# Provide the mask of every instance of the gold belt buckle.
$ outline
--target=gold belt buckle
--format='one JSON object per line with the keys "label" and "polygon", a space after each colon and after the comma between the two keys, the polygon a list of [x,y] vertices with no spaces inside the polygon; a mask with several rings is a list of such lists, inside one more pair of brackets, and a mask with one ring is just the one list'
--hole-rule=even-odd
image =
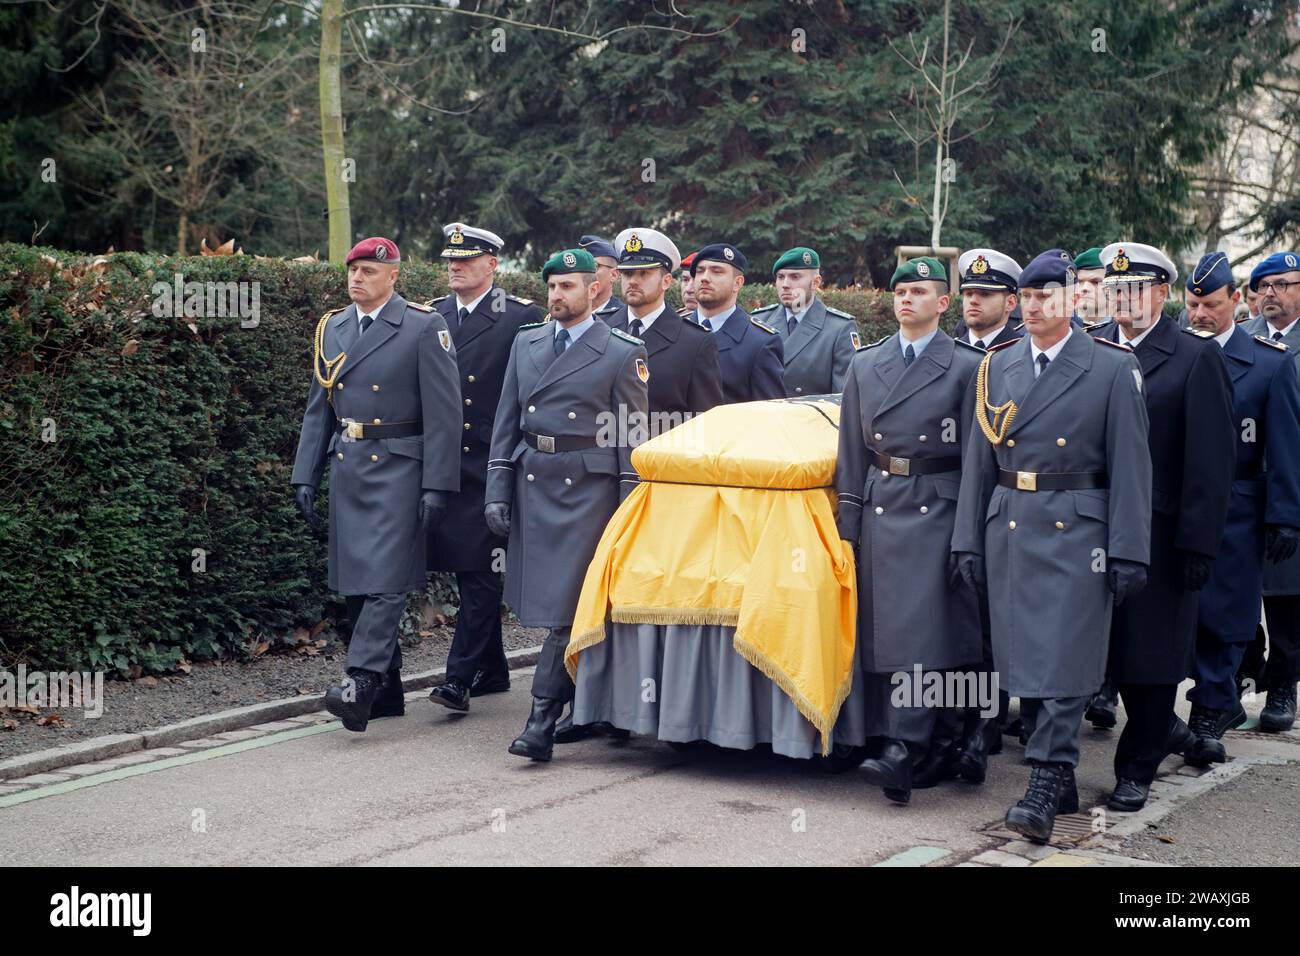
{"label": "gold belt buckle", "polygon": [[350,420],[346,420],[346,432],[348,437],[353,440],[364,439],[364,427],[362,423]]}
{"label": "gold belt buckle", "polygon": [[895,475],[906,476],[910,476],[910,460],[906,458],[900,458],[891,456],[889,460],[889,474]]}
{"label": "gold belt buckle", "polygon": [[537,436],[538,450],[545,453],[555,453],[555,439],[551,436],[541,436]]}
{"label": "gold belt buckle", "polygon": [[1037,492],[1037,480],[1038,474],[1033,472],[1017,471],[1016,486],[1018,490]]}

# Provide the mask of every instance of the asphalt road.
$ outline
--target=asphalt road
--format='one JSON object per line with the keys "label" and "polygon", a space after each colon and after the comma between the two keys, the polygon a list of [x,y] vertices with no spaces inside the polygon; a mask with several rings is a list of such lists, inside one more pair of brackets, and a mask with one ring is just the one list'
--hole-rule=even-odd
{"label": "asphalt road", "polygon": [[[705,749],[684,754],[642,737],[621,745],[601,737],[557,749],[555,761],[540,765],[508,755],[505,747],[522,726],[529,705],[527,672],[517,672],[512,692],[474,700],[472,714],[458,718],[418,697],[403,718],[375,722],[364,735],[346,733],[331,721],[261,739],[256,747],[229,754],[209,750],[151,765],[149,771],[121,779],[85,777],[86,786],[7,805],[0,797],[0,865],[333,864],[610,864],[614,865],[763,864],[864,865],[892,859],[954,865],[1006,842],[986,831],[1022,793],[1027,774],[1018,744],[1009,738],[982,788],[958,783],[915,793],[910,807],[896,807],[854,773],[831,777],[800,761],[765,754]],[[1084,805],[1102,802],[1112,783],[1110,763],[1117,730],[1105,735],[1086,730],[1078,780]],[[1233,742],[1234,754],[1275,752],[1298,760],[1300,736],[1281,740]],[[1242,826],[1272,826],[1278,821],[1246,805]]]}

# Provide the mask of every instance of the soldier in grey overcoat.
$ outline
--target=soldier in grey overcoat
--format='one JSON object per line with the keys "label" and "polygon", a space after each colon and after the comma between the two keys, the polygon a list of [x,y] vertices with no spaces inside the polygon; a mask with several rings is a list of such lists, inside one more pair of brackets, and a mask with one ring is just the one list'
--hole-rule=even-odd
{"label": "soldier in grey overcoat", "polygon": [[589,313],[596,264],[589,252],[579,249],[557,253],[544,265],[551,321],[521,328],[512,348],[495,419],[487,477],[485,516],[494,532],[507,537],[505,598],[525,626],[549,628],[533,681],[533,710],[523,734],[511,744],[510,753],[538,760],[550,760],[556,722],[575,689],[562,662],[583,580],[607,521],[638,481],[630,453],[644,439],[648,418],[648,369],[643,342],[596,319]]}
{"label": "soldier in grey overcoat", "polygon": [[458,491],[460,478],[460,394],[452,341],[444,320],[427,306],[410,303],[393,290],[401,255],[393,241],[376,237],[357,244],[347,256],[349,293],[354,304],[321,317],[315,340],[314,373],[291,479],[300,511],[312,526],[319,525],[313,499],[326,465],[330,465],[329,588],[346,596],[354,626],[347,659],[349,682],[326,693],[326,706],[350,730],[363,731],[370,717],[401,713],[401,681],[387,676],[400,670],[399,624],[408,591],[425,588],[427,536],[445,514],[448,496]]}
{"label": "soldier in grey overcoat", "polygon": [[1144,586],[1150,550],[1152,468],[1147,438],[1148,420],[1139,365],[1130,350],[1071,329],[1069,299],[1075,270],[1067,252],[1049,249],[1026,266],[1018,281],[1028,336],[989,351],[976,380],[975,425],[982,433],[965,455],[953,549],[967,584],[988,594],[995,665],[1007,692],[1022,699],[1022,715],[1031,731],[1025,753],[1033,768],[1025,797],[1008,812],[1007,826],[1040,843],[1049,839],[1057,810],[1078,810],[1073,770],[1078,761],[1078,732],[1082,714],[1105,674],[1112,605]]}
{"label": "soldier in grey overcoat", "polygon": [[[937,326],[949,300],[946,272],[937,258],[924,257],[901,264],[889,284],[901,331],[857,352],[849,368],[842,399],[836,476],[839,534],[858,549],[858,605],[857,656],[866,679],[867,735],[889,740],[881,754],[863,764],[869,779],[882,786],[888,799],[907,804],[913,784],[913,767],[928,751],[939,708],[915,700],[914,666],[929,674],[971,666],[981,659],[981,626],[977,596],[958,582],[950,550],[961,477],[961,457],[973,419],[973,381],[984,352],[956,342]],[[944,707],[964,706],[967,702],[946,701]],[[906,692],[896,701],[895,690]]]}

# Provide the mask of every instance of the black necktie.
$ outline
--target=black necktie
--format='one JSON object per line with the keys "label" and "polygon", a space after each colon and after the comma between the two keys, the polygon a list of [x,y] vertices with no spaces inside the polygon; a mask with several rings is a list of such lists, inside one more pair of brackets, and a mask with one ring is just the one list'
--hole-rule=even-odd
{"label": "black necktie", "polygon": [[904,354],[904,358],[905,368],[911,365],[915,359],[915,351],[913,345],[909,344],[906,348]]}
{"label": "black necktie", "polygon": [[643,334],[644,330],[643,325],[640,319],[634,317],[629,324],[629,331],[631,335],[637,338],[643,338]]}
{"label": "black necktie", "polygon": [[792,314],[788,316],[787,325],[788,335],[793,335],[798,327],[798,319]]}
{"label": "black necktie", "polygon": [[1037,362],[1039,366],[1039,375],[1041,375],[1046,369],[1050,361],[1051,361],[1045,352],[1038,355]]}
{"label": "black necktie", "polygon": [[369,315],[363,315],[360,320],[360,326],[361,334],[364,334],[372,324],[374,320],[373,316]]}
{"label": "black necktie", "polygon": [[453,332],[457,331],[460,326],[464,324],[469,315],[469,310],[464,307],[460,307],[457,315],[458,321],[456,327],[452,329]]}
{"label": "black necktie", "polygon": [[975,347],[985,351],[987,348],[985,341],[982,338],[974,343]]}
{"label": "black necktie", "polygon": [[569,341],[569,332],[565,329],[561,329],[555,337],[554,350],[556,356],[561,356],[566,349]]}
{"label": "black necktie", "polygon": [[1275,331],[1272,336],[1272,341],[1281,341],[1283,338],[1283,333],[1280,331]]}

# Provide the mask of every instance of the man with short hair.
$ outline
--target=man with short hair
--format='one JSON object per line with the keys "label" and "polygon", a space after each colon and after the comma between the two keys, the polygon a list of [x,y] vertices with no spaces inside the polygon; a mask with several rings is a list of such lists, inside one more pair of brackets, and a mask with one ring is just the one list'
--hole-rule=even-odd
{"label": "man with short hair", "polygon": [[[1257,627],[1265,567],[1283,560],[1295,549],[1300,527],[1300,396],[1291,356],[1283,345],[1252,334],[1234,322],[1234,311],[1240,299],[1225,252],[1203,255],[1186,282],[1186,300],[1193,329],[1210,337],[1221,348],[1233,385],[1236,453],[1232,493],[1222,544],[1206,587],[1200,592],[1196,650],[1193,666],[1196,687],[1188,695],[1204,731],[1196,735],[1179,721],[1176,727],[1178,750],[1189,763],[1203,766],[1226,759],[1216,713],[1241,714],[1234,675]],[[1282,627],[1275,607],[1269,630]],[[1216,711],[1213,724],[1206,720],[1207,711]],[[1235,715],[1223,723],[1236,723]]]}
{"label": "man with short hair", "polygon": [[698,307],[698,301],[695,296],[694,289],[694,278],[691,272],[691,268],[697,253],[692,252],[681,259],[680,272],[681,294],[683,305],[678,311],[678,315],[693,321],[698,321],[692,315]]}
{"label": "man with short hair", "polygon": [[1169,752],[1178,684],[1191,673],[1196,636],[1197,594],[1205,585],[1221,545],[1232,486],[1236,448],[1231,385],[1220,349],[1208,337],[1180,327],[1161,313],[1171,285],[1179,277],[1174,263],[1160,250],[1142,243],[1122,242],[1107,245],[1100,255],[1107,272],[1103,287],[1104,306],[1113,319],[1084,331],[1132,349],[1141,367],[1150,426],[1148,439],[1152,466],[1151,542],[1147,586],[1113,612],[1107,674],[1118,688],[1128,718],[1113,756],[1116,785],[1107,805],[1112,811],[1133,812],[1144,806],[1159,765]]}
{"label": "man with short hair", "polygon": [[313,362],[314,373],[291,478],[299,511],[314,529],[321,523],[314,509],[315,493],[327,463],[330,467],[329,588],[345,596],[354,627],[347,654],[347,681],[325,693],[325,706],[349,731],[364,732],[378,700],[391,715],[403,713],[398,630],[408,591],[425,589],[427,537],[445,516],[450,498],[459,490],[461,401],[452,339],[443,319],[429,307],[407,302],[394,288],[402,257],[394,241],[375,236],[357,243],[346,257],[349,306],[326,313],[317,325]]}
{"label": "man with short hair", "polygon": [[[574,686],[564,666],[564,655],[585,573],[607,522],[638,480],[630,456],[642,433],[633,423],[646,421],[649,372],[643,343],[591,316],[591,304],[600,294],[594,258],[583,249],[558,252],[543,265],[542,276],[547,284],[550,321],[522,328],[514,341],[495,418],[485,500],[485,519],[492,532],[507,539],[506,599],[524,626],[549,628],[534,675],[532,713],[508,752],[540,762],[551,760],[556,726],[565,704],[573,700]],[[628,423],[612,430],[617,443],[608,443],[610,421]]]}
{"label": "man with short hair", "polygon": [[443,227],[445,241],[441,256],[447,263],[450,294],[431,303],[449,326],[456,352],[462,398],[461,491],[450,500],[447,516],[429,539],[429,570],[455,573],[460,600],[455,629],[447,661],[445,681],[432,689],[429,699],[455,712],[467,712],[470,697],[507,691],[510,687],[509,670],[503,646],[501,613],[504,540],[489,532],[483,514],[487,463],[493,423],[511,346],[520,326],[542,320],[541,310],[529,300],[510,295],[493,282],[503,241],[496,233],[455,221]]}
{"label": "man with short hair", "polygon": [[1021,699],[1021,714],[1029,734],[1025,755],[1033,767],[1025,795],[1007,814],[1007,827],[1041,844],[1049,840],[1057,813],[1078,811],[1074,770],[1079,758],[1079,724],[1089,699],[1100,685],[1105,671],[1112,606],[1141,591],[1150,557],[1151,466],[1141,372],[1130,350],[1080,333],[1071,325],[1074,271],[1070,254],[1055,248],[1039,255],[1024,268],[1018,283],[1027,336],[987,353],[976,378],[975,425],[983,433],[966,450],[953,546],[964,581],[977,592],[988,595],[995,663],[1005,690]]}
{"label": "man with short hair", "polygon": [[715,334],[718,350],[724,403],[755,401],[786,397],[783,379],[783,344],[775,329],[754,319],[737,305],[738,294],[745,281],[747,260],[738,248],[728,243],[713,243],[698,250],[690,267],[698,303],[695,319]]}
{"label": "man with short hair", "polygon": [[862,345],[855,318],[851,315],[826,306],[819,294],[822,284],[820,256],[809,247],[795,247],[782,254],[774,263],[773,272],[779,303],[754,311],[753,317],[776,329],[782,340],[784,357],[783,381],[787,397],[838,393],[842,391],[845,376],[854,352]]}
{"label": "man with short hair", "polygon": [[[1260,717],[1260,729],[1269,732],[1280,732],[1291,728],[1295,723],[1297,678],[1300,674],[1300,554],[1266,566],[1264,571],[1263,600],[1268,633],[1268,654],[1262,677],[1267,699]],[[1249,287],[1258,294],[1259,317],[1245,324],[1246,332],[1288,346],[1300,372],[1300,252],[1287,251],[1270,254],[1251,271]]]}
{"label": "man with short hair", "polygon": [[1078,327],[1102,321],[1106,318],[1102,285],[1106,275],[1106,269],[1101,259],[1102,247],[1092,247],[1080,253],[1075,259],[1076,278],[1072,321]]}
{"label": "man with short hair", "polygon": [[915,666],[937,674],[972,666],[981,658],[978,597],[960,584],[950,550],[961,474],[961,458],[973,421],[973,381],[983,353],[951,338],[939,328],[939,318],[950,302],[946,272],[940,260],[925,255],[899,265],[890,283],[899,332],[855,353],[843,390],[835,484],[838,495],[837,524],[840,536],[858,552],[858,663],[865,676],[866,735],[887,740],[882,753],[862,764],[868,780],[881,787],[887,799],[903,804],[909,803],[916,767],[928,756],[940,711],[957,706],[955,701],[936,707],[913,701],[905,705],[894,701],[895,675],[911,675]]}
{"label": "man with short hair", "polygon": [[1018,278],[1022,270],[1018,263],[1011,257],[992,249],[976,248],[963,253],[957,261],[963,315],[952,336],[983,350],[1020,338],[1024,333],[1010,320],[1017,307]]}

